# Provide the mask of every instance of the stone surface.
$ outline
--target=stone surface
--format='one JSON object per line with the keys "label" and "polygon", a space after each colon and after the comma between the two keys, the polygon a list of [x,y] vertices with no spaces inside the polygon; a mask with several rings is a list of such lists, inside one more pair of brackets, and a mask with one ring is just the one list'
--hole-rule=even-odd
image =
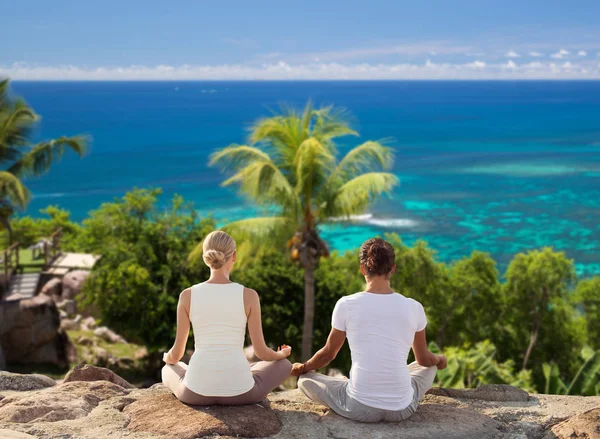
{"label": "stone surface", "polygon": [[141,399],[127,406],[123,411],[131,418],[127,428],[132,431],[141,432],[150,432],[162,437],[176,437],[182,439],[192,439],[209,435],[250,437],[254,438],[271,436],[278,433],[281,428],[279,420],[275,413],[266,405],[257,404],[235,407],[216,406],[195,408],[184,405],[172,395],[164,394]]}
{"label": "stone surface", "polygon": [[475,399],[490,401],[529,401],[529,394],[522,389],[507,385],[490,384],[474,389],[455,389],[433,388],[428,391],[428,394],[458,398]]}
{"label": "stone surface", "polygon": [[5,439],[35,439],[35,436],[34,436],[24,433],[12,430],[4,429],[0,429],[0,438]]}
{"label": "stone surface", "polygon": [[126,343],[125,339],[108,328],[103,326],[104,327],[99,327],[94,330],[94,335],[102,339],[111,343]]}
{"label": "stone surface", "polygon": [[25,364],[38,363],[47,363],[65,366],[76,359],[76,351],[65,332],[60,329],[60,317],[54,301],[48,295],[39,295],[33,298],[13,300],[0,302],[0,345],[2,345],[7,363],[21,363]]}
{"label": "stone surface", "polygon": [[[530,395],[526,401],[492,399],[490,389],[479,393],[489,399],[474,399],[472,391],[453,397],[430,394],[426,395],[414,416],[401,423],[362,424],[344,419],[324,407],[309,400],[297,390],[270,394],[266,404],[241,407],[217,407],[193,408],[180,403],[161,383],[146,389],[126,389],[107,381],[70,381],[45,389],[26,392],[9,392],[0,402],[0,428],[26,433],[39,438],[90,439],[122,438],[135,439],[190,438],[218,438],[248,437],[273,434],[272,439],[372,438],[376,439],[415,438],[541,439],[576,437],[592,438],[600,404],[600,397],[586,397],[547,395]],[[509,389],[503,389],[502,394],[519,394]]]}
{"label": "stone surface", "polygon": [[82,289],[84,283],[88,276],[89,276],[90,272],[85,270],[75,270],[68,273],[63,277],[62,284],[62,295],[64,299],[68,299],[73,300],[78,296]]}
{"label": "stone surface", "polygon": [[74,316],[77,312],[77,306],[75,300],[69,299],[65,299],[57,303],[57,308],[60,310],[64,311],[67,315],[68,316]]}
{"label": "stone surface", "polygon": [[[571,418],[552,427],[551,432],[546,436],[547,438],[556,437],[560,439],[577,438],[596,439],[600,439],[600,407],[598,407],[593,409],[572,417]],[[552,434],[556,436],[551,436]]]}
{"label": "stone surface", "polygon": [[146,348],[144,347],[143,347],[139,349],[134,353],[134,360],[139,360],[144,358],[148,356],[148,352]]}
{"label": "stone surface", "polygon": [[0,390],[23,391],[35,390],[55,386],[56,382],[47,376],[35,374],[21,374],[2,371],[0,374]]}
{"label": "stone surface", "polygon": [[61,319],[60,328],[66,330],[74,330],[79,328],[79,325],[73,320],[66,318],[65,319]]}
{"label": "stone surface", "polygon": [[96,321],[93,317],[89,316],[87,317],[82,319],[81,323],[80,323],[82,331],[83,330],[92,330],[96,328]]}
{"label": "stone surface", "polygon": [[86,346],[90,346],[94,345],[94,340],[93,340],[83,335],[78,337],[77,341],[76,341],[78,345]]}
{"label": "stone surface", "polygon": [[61,296],[62,292],[62,283],[61,279],[57,278],[52,278],[43,285],[40,291],[40,294],[44,294],[53,297],[55,301]]}
{"label": "stone surface", "polygon": [[75,419],[85,417],[102,401],[114,397],[126,395],[127,391],[120,386],[106,381],[97,381],[95,382],[75,382],[65,383],[37,392],[28,392],[22,395],[14,395],[5,397],[0,403],[0,428],[2,422],[17,423],[46,422],[52,422],[69,419]]}
{"label": "stone surface", "polygon": [[66,374],[63,383],[79,381],[108,381],[124,388],[134,388],[134,386],[110,370],[105,368],[82,364],[76,366]]}

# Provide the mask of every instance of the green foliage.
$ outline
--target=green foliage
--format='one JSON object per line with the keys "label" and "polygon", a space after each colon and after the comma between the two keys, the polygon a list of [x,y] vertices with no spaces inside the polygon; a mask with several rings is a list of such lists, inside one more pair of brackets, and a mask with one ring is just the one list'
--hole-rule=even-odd
{"label": "green foliage", "polygon": [[575,274],[573,261],[566,258],[563,252],[555,252],[550,247],[516,255],[509,265],[505,276],[507,281],[503,286],[507,309],[504,320],[511,335],[508,343],[503,346],[510,357],[522,362],[522,368],[528,368],[531,359],[535,359],[533,366],[535,382],[542,386],[543,376],[540,365],[545,362],[555,361],[561,370],[568,375],[575,372],[578,353],[586,342],[586,332],[583,320],[577,317],[570,292],[574,288]]}
{"label": "green foliage", "polygon": [[587,326],[589,337],[589,343],[596,349],[600,349],[600,276],[599,276],[582,281],[578,283],[574,296],[574,300],[582,307],[585,318],[587,322]]}
{"label": "green foliage", "polygon": [[0,80],[0,223],[10,234],[11,228],[8,218],[13,214],[14,210],[22,209],[29,203],[30,193],[21,179],[30,176],[39,176],[46,172],[52,164],[60,160],[67,148],[80,156],[84,155],[87,149],[88,140],[85,136],[65,137],[33,144],[30,139],[32,131],[39,119],[32,108],[27,105],[25,101],[19,98],[15,99],[9,94],[9,80]]}
{"label": "green foliage", "polygon": [[588,347],[581,350],[579,368],[568,385],[561,377],[560,370],[556,363],[543,363],[543,371],[545,382],[544,389],[544,393],[555,394],[596,396],[600,394],[600,350],[595,351]]}
{"label": "green foliage", "polygon": [[[386,236],[396,249],[397,270],[391,279],[394,290],[423,302],[428,318],[428,339],[438,342],[449,359],[449,368],[437,375],[444,386],[461,387],[492,383],[508,383],[527,389],[554,393],[599,394],[599,355],[590,348],[583,350],[589,335],[595,350],[598,278],[582,281],[572,295],[572,263],[561,254],[548,249],[516,255],[506,274],[507,282],[501,285],[495,263],[487,253],[476,252],[450,264],[437,262],[435,252],[423,241],[408,248],[396,234]],[[168,207],[157,207],[160,189],[133,190],[120,199],[104,204],[80,224],[71,222],[68,213],[55,207],[48,208],[41,219],[21,218],[15,221],[15,233],[23,241],[33,241],[62,226],[70,249],[101,254],[102,258],[84,288],[83,296],[99,310],[103,321],[132,341],[143,343],[151,350],[163,349],[172,343],[175,334],[177,295],[184,289],[209,277],[207,267],[188,255],[215,226],[213,219],[200,219],[193,208],[176,195]],[[232,279],[258,291],[261,298],[265,339],[274,347],[285,342],[294,348],[292,359],[299,359],[303,320],[304,277],[290,257],[274,247],[256,255],[251,262],[235,268]],[[332,309],[339,298],[363,290],[364,286],[356,252],[334,253],[322,260],[315,272],[316,305],[312,349],[319,349],[328,337]],[[527,370],[520,370],[536,316],[540,316],[539,331]],[[346,345],[331,366],[346,372],[350,369],[350,352]],[[538,305],[545,296],[544,290],[548,291],[547,307]]]}
{"label": "green foliage", "polygon": [[[69,212],[56,206],[49,206],[39,211],[43,216],[40,218],[34,218],[27,216],[17,217],[12,221],[13,237],[14,241],[19,243],[25,248],[35,243],[41,238],[48,238],[59,228],[63,228],[63,235],[61,242],[64,250],[69,250],[78,246],[73,247],[73,241],[79,233],[81,226],[77,223],[71,221]],[[0,240],[3,248],[9,245],[9,239],[7,231],[3,230],[0,236]]]}
{"label": "green foliage", "polygon": [[[448,357],[448,368],[437,372],[436,379],[439,386],[449,388],[472,388],[487,384],[508,384],[519,387],[527,391],[535,391],[532,384],[530,371],[516,370],[514,361],[510,360],[500,362],[496,360],[497,349],[488,339],[473,345],[466,345],[462,347],[450,347],[444,350],[444,354]],[[433,344],[429,348],[434,352],[440,350]]]}
{"label": "green foliage", "polygon": [[133,341],[141,341],[152,349],[164,348],[172,342],[175,332],[176,307],[179,292],[209,275],[206,266],[187,261],[187,256],[197,243],[215,227],[212,220],[199,220],[193,207],[184,203],[181,197],[175,196],[169,209],[158,209],[156,205],[160,190],[155,189],[145,190],[138,189],[127,194],[120,200],[104,204],[84,221],[76,243],[81,250],[103,255],[84,289],[85,300],[97,306],[101,313],[102,321]]}

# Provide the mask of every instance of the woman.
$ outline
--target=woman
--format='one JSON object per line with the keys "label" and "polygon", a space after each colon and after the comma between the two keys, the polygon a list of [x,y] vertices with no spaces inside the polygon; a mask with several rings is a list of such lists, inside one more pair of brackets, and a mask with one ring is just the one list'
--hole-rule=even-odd
{"label": "woman", "polygon": [[[363,243],[360,249],[360,269],[366,280],[366,291],[341,298],[334,308],[332,319],[332,329],[325,346],[304,364],[296,363],[292,371],[292,375],[299,376],[298,387],[309,398],[330,408],[343,417],[362,422],[397,421],[406,419],[416,411],[419,400],[432,385],[437,371],[446,367],[448,361],[444,355],[435,355],[427,349],[425,329],[427,323],[424,310],[420,303],[391,290],[390,279],[396,268],[394,250],[389,243],[379,238],[373,238]],[[350,379],[332,377],[310,372],[328,365],[334,359],[348,337],[352,360]],[[412,345],[416,361],[407,366],[407,358]]]}
{"label": "woman", "polygon": [[[206,282],[195,285],[183,291],[180,295],[177,312],[177,331],[174,346],[162,357],[166,364],[162,370],[162,381],[183,403],[194,405],[232,405],[253,404],[261,401],[290,375],[292,365],[287,359],[292,349],[284,344],[276,352],[266,346],[262,332],[260,303],[256,291],[230,281],[229,276],[236,259],[236,245],[232,237],[221,231],[214,231],[206,237],[203,244],[203,260],[211,269],[211,276]],[[247,324],[255,355],[263,361],[250,365],[245,358],[243,347]],[[188,365],[180,361],[184,353],[191,323],[193,327],[195,340],[195,351]]]}

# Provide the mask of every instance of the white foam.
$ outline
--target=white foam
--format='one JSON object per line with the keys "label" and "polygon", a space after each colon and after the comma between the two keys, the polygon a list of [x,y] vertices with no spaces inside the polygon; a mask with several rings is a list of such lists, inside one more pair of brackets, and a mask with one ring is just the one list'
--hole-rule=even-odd
{"label": "white foam", "polygon": [[65,193],[45,193],[47,194],[42,193],[40,194],[36,194],[31,197],[35,199],[40,198],[58,198],[63,197],[68,195]]}
{"label": "white foam", "polygon": [[359,215],[351,215],[347,217],[333,217],[329,218],[329,221],[334,222],[360,222],[383,228],[402,228],[415,227],[418,223],[412,219],[402,218],[376,218],[370,213]]}

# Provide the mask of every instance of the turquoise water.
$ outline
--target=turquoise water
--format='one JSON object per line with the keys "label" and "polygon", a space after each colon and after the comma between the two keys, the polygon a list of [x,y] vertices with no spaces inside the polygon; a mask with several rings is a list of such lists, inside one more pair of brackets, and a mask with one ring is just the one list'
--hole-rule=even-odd
{"label": "turquoise water", "polygon": [[91,155],[82,160],[67,157],[45,177],[28,182],[34,197],[26,213],[33,215],[50,203],[70,209],[75,219],[82,219],[88,211],[134,187],[159,186],[165,190],[165,201],[175,192],[194,202],[199,211],[227,221],[254,215],[254,209],[231,190],[218,187],[224,176],[205,164],[210,151],[234,142],[243,142],[249,123],[285,103],[301,106],[311,97],[317,104],[335,104],[348,108],[362,137],[342,139],[341,151],[362,141],[383,139],[396,150],[395,171],[402,183],[391,197],[383,200],[354,222],[325,224],[321,230],[333,249],[354,249],[366,238],[387,232],[398,232],[409,243],[421,238],[427,240],[443,260],[449,261],[469,254],[474,248],[490,252],[504,266],[516,252],[551,245],[575,259],[580,276],[600,275],[600,82],[407,82],[165,82],[157,83],[15,82],[12,87],[43,116],[39,139],[88,132],[94,139]]}

